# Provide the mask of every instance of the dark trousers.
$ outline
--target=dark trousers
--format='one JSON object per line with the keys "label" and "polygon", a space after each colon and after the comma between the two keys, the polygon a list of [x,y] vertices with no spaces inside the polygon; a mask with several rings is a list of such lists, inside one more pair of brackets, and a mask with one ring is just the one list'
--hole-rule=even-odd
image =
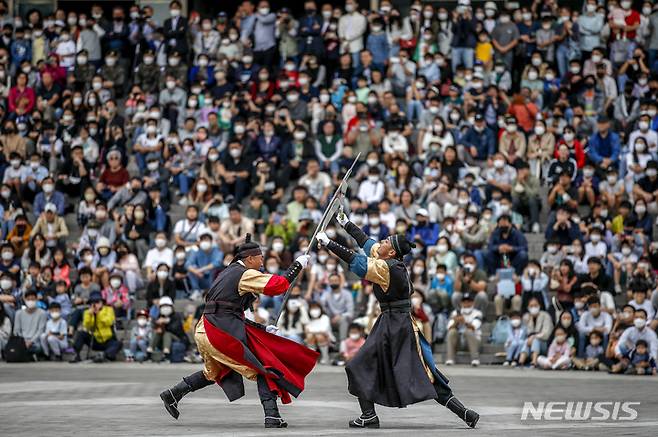
{"label": "dark trousers", "polygon": [[271,71],[274,66],[274,61],[276,54],[276,46],[274,46],[269,49],[262,51],[253,51],[254,59],[254,63],[267,68]]}
{"label": "dark trousers", "polygon": [[[528,262],[528,255],[526,251],[520,251],[513,254],[508,254],[509,260],[512,267],[514,268],[517,275],[521,275]],[[503,257],[499,253],[489,250],[485,254],[485,261],[487,270],[489,274],[495,274],[496,270],[502,267],[503,263]]]}
{"label": "dark trousers", "polygon": [[529,225],[539,222],[540,200],[538,196],[529,197],[515,197],[513,200],[513,209],[519,212],[524,215],[529,214]]}
{"label": "dark trousers", "polygon": [[92,350],[100,351],[104,351],[106,358],[111,361],[114,361],[122,346],[122,342],[118,340],[114,337],[103,343],[99,343],[90,333],[84,331],[80,331],[76,334],[76,338],[74,342],[74,348],[77,354],[79,354],[85,344],[86,345],[90,346]]}

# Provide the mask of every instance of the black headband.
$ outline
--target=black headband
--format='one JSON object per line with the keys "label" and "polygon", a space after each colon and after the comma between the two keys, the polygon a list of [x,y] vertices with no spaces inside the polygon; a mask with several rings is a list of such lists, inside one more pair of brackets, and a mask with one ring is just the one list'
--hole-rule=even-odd
{"label": "black headband", "polygon": [[402,256],[402,252],[399,243],[399,238],[398,234],[393,234],[390,238],[391,243],[397,255],[400,257]]}
{"label": "black headband", "polygon": [[257,256],[262,255],[262,250],[258,247],[256,248],[252,248],[239,251],[238,256],[239,259],[243,259],[249,256]]}

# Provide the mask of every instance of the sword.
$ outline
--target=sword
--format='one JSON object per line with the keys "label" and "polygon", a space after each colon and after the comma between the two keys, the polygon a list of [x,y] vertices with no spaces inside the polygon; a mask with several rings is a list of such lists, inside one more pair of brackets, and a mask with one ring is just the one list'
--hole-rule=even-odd
{"label": "sword", "polygon": [[[308,246],[304,253],[306,255],[309,253],[313,245],[316,241],[317,234],[324,231],[334,216],[335,213],[340,206],[339,200],[343,197],[347,190],[347,182],[361,154],[359,152],[350,167],[347,171],[333,195],[326,208],[321,219],[312,236]],[[277,326],[280,318],[290,296],[293,287],[297,278],[295,278],[284,295],[283,301],[274,322],[274,326]]]}

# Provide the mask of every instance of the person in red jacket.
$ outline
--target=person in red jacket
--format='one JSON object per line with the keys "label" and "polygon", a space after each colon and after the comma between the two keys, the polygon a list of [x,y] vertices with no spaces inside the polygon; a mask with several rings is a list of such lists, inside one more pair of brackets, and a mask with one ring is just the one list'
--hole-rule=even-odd
{"label": "person in red jacket", "polygon": [[554,155],[558,159],[558,150],[560,145],[565,144],[569,149],[570,157],[575,159],[578,169],[582,169],[585,164],[585,156],[584,149],[582,145],[579,140],[575,136],[575,132],[574,128],[570,126],[565,126],[562,137],[556,144]]}
{"label": "person in red jacket", "polygon": [[8,106],[9,112],[13,112],[20,116],[31,113],[34,108],[36,100],[36,96],[34,91],[31,87],[27,86],[28,80],[27,74],[20,72],[17,76],[16,81],[16,85],[10,89],[8,96]]}

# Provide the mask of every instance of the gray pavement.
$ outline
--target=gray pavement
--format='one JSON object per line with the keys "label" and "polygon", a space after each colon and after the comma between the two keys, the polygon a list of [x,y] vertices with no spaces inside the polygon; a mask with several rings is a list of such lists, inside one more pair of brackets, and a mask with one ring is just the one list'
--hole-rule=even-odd
{"label": "gray pavement", "polygon": [[[181,418],[176,422],[163,409],[158,394],[164,387],[179,381],[181,377],[200,369],[200,365],[136,364],[121,363],[103,364],[36,363],[27,365],[0,364],[0,436],[166,436],[173,435],[196,436],[288,436],[321,436],[355,434],[381,434],[397,436],[412,433],[414,437],[442,434],[478,436],[602,436],[623,435],[658,436],[658,377],[615,376],[599,373],[551,372],[523,369],[453,367],[444,369],[456,394],[467,404],[481,413],[479,428],[471,431],[447,410],[432,401],[403,409],[378,408],[382,427],[379,431],[348,430],[346,422],[356,414],[357,403],[346,391],[346,379],[343,369],[323,366],[316,368],[307,381],[307,389],[299,399],[280,409],[291,426],[284,430],[264,430],[255,384],[246,381],[246,397],[230,405],[219,387],[210,387],[187,396],[181,404]],[[521,421],[521,407],[525,401],[639,401],[637,420],[624,422],[602,421]]]}

